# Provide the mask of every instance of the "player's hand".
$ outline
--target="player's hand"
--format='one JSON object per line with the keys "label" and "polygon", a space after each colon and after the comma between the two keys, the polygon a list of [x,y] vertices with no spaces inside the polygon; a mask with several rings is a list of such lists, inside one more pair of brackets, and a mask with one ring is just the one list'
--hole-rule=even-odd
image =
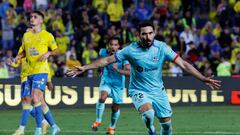
{"label": "player's hand", "polygon": [[6,64],[11,67],[16,68],[20,65],[19,64],[18,61],[14,60],[10,58],[9,57],[6,61]]}
{"label": "player's hand", "polygon": [[72,68],[67,70],[66,75],[72,77],[74,77],[78,75],[83,73],[84,71],[85,73],[85,69],[84,66],[75,66]]}
{"label": "player's hand", "polygon": [[43,54],[38,58],[38,61],[43,61],[47,60],[51,53],[49,52],[47,52]]}
{"label": "player's hand", "polygon": [[207,85],[212,89],[219,89],[221,86],[221,81],[219,80],[214,80],[213,78],[214,76],[213,75],[209,77],[206,77],[204,81],[206,85]]}
{"label": "player's hand", "polygon": [[52,82],[47,82],[47,87],[49,91],[52,91],[53,90],[53,86]]}
{"label": "player's hand", "polygon": [[11,58],[7,58],[6,63],[9,67],[10,66],[14,63],[13,62]]}
{"label": "player's hand", "polygon": [[22,59],[22,56],[21,55],[17,55],[15,59],[15,63],[16,63]]}

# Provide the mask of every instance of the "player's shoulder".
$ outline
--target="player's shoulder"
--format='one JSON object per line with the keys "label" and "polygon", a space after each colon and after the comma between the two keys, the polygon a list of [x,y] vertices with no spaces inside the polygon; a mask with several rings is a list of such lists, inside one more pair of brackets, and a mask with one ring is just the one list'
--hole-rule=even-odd
{"label": "player's shoulder", "polygon": [[169,46],[165,43],[165,42],[157,40],[154,40],[153,46],[159,48],[165,48]]}
{"label": "player's shoulder", "polygon": [[47,35],[45,36],[53,37],[52,33],[51,33],[46,30],[42,30],[42,34]]}
{"label": "player's shoulder", "polygon": [[105,48],[101,48],[99,52],[99,54],[101,57],[106,56],[107,56],[107,49]]}
{"label": "player's shoulder", "polygon": [[132,43],[122,49],[124,49],[130,51],[134,49],[138,48],[139,44],[138,46],[138,42],[132,42]]}
{"label": "player's shoulder", "polygon": [[27,29],[23,36],[28,36],[32,33],[31,29]]}
{"label": "player's shoulder", "polygon": [[135,41],[133,42],[128,46],[132,48],[137,48],[139,46],[139,42]]}

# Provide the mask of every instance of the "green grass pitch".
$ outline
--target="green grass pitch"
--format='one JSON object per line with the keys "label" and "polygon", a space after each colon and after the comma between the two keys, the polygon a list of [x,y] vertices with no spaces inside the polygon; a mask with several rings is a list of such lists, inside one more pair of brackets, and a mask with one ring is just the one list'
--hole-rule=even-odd
{"label": "green grass pitch", "polygon": [[[198,107],[186,106],[184,107],[173,107],[173,112],[174,112],[172,120],[173,126],[173,134],[176,135],[240,135],[240,106],[220,106]],[[111,108],[107,107],[104,113],[103,120],[102,124],[100,128],[97,132],[91,131],[90,127],[92,123],[95,119],[95,108],[81,109],[52,109],[52,113],[54,117],[56,122],[61,129],[60,135],[104,135],[109,124],[110,116],[110,109]],[[147,131],[142,121],[140,116],[134,108],[121,108],[121,115],[117,125],[116,135],[147,135]],[[17,128],[20,120],[20,116],[21,110],[0,110],[0,135],[11,135]],[[35,124],[33,118],[29,118],[27,126],[25,130],[25,135],[32,135],[34,130]],[[156,118],[155,121],[155,125],[157,129],[157,134],[159,135],[160,127]],[[47,133],[50,134],[50,132]]]}

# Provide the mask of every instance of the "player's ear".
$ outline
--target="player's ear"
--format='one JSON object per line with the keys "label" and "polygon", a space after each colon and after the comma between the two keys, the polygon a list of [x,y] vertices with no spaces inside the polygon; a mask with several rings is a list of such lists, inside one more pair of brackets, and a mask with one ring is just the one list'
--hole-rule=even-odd
{"label": "player's ear", "polygon": [[43,24],[43,20],[44,21],[42,17],[40,22],[42,23],[40,24]]}

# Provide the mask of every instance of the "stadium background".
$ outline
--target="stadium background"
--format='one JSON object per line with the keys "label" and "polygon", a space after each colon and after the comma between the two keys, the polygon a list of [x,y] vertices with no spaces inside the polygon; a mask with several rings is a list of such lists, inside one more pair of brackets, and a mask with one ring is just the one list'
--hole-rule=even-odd
{"label": "stadium background", "polygon": [[[6,65],[5,60],[8,58],[14,58],[21,43],[21,39],[28,26],[27,23],[29,12],[33,9],[38,9],[45,13],[45,24],[43,28],[51,32],[55,37],[61,53],[60,57],[56,58],[49,58],[49,63],[55,86],[53,92],[46,92],[45,96],[52,109],[54,117],[62,130],[61,134],[67,135],[78,134],[104,134],[107,127],[110,116],[110,109],[107,108],[102,127],[99,132],[94,133],[90,130],[90,126],[95,118],[95,109],[94,104],[98,96],[97,89],[100,74],[100,70],[89,71],[75,79],[64,78],[66,70],[74,65],[80,65],[87,64],[98,58],[98,52],[100,48],[106,47],[108,37],[117,36],[121,39],[123,47],[134,41],[138,41],[138,36],[137,25],[139,21],[150,19],[156,27],[156,39],[164,41],[185,59],[191,63],[205,75],[213,74],[220,77],[219,79],[223,81],[223,86],[218,90],[211,90],[195,79],[189,76],[172,63],[166,63],[163,68],[164,72],[166,86],[170,91],[174,114],[173,119],[174,134],[191,135],[215,134],[216,135],[227,134],[231,135],[240,134],[239,118],[240,90],[239,82],[240,64],[240,1],[236,0],[1,0],[0,7],[1,28],[0,57],[0,79],[0,99],[0,135],[9,135],[18,127],[21,109],[20,99],[18,95],[20,91],[20,82],[17,78],[19,77],[20,69],[14,69]],[[126,94],[126,103],[123,107],[121,117],[119,121],[116,134],[122,135],[135,134],[147,134],[143,124],[138,116]],[[30,117],[26,132],[29,135],[33,133],[34,123]],[[78,95],[77,106],[73,100],[68,100],[76,96],[73,91]],[[53,97],[60,97],[60,101],[56,98]],[[159,128],[157,121],[155,125]],[[87,91],[87,96],[83,93]],[[84,99],[88,99],[86,104]]]}

